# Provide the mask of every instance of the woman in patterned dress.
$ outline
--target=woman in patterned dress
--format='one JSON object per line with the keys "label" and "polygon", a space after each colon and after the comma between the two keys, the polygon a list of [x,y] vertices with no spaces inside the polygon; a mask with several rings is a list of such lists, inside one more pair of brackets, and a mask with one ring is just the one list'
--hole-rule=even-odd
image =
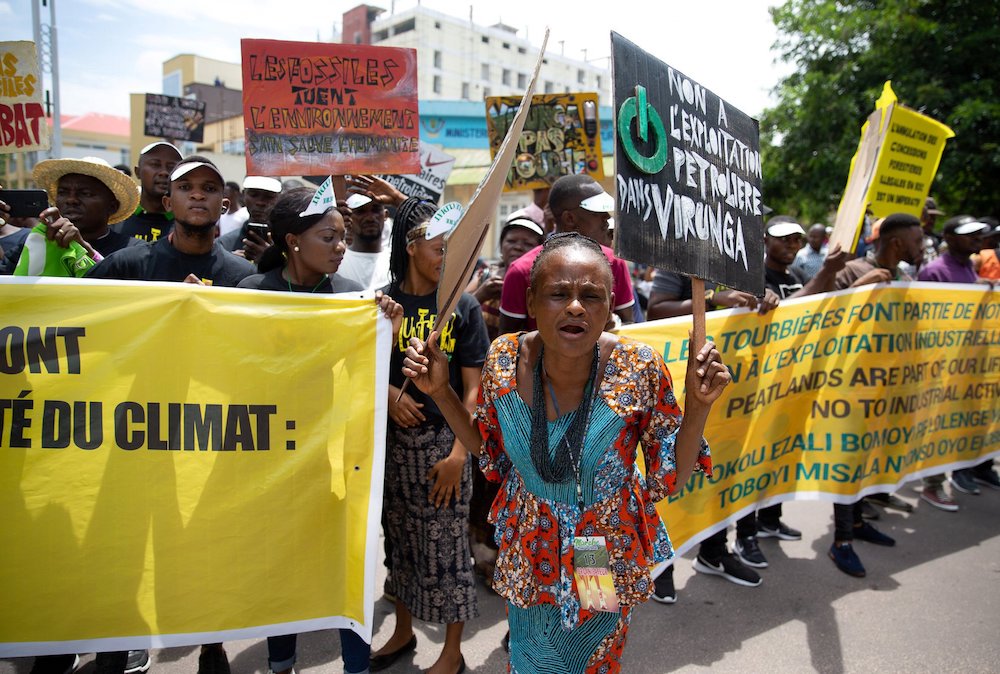
{"label": "woman in patterned dress", "polygon": [[[731,379],[713,343],[707,343],[689,362],[686,377],[686,415],[682,416],[672,390],[670,376],[659,354],[649,346],[603,332],[613,304],[611,268],[598,245],[577,233],[552,236],[532,267],[527,304],[538,331],[501,336],[491,347],[485,363],[475,416],[469,414],[446,380],[446,360],[430,336],[429,344],[412,339],[403,372],[435,401],[459,439],[468,447],[481,446],[480,466],[488,478],[503,483],[491,512],[500,549],[494,579],[494,589],[508,600],[511,672],[618,672],[633,605],[646,600],[653,589],[648,567],[673,556],[671,544],[654,504],[684,484],[695,468],[710,475],[711,461],[703,433],[709,410]],[[615,595],[588,606],[595,577],[603,573]],[[635,464],[638,443],[642,445],[647,475],[641,476]],[[601,554],[582,555],[597,542]]]}

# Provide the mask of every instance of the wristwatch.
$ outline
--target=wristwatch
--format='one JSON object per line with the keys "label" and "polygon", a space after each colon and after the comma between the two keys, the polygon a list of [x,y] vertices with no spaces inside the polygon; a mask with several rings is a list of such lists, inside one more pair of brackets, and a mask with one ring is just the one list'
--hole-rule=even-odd
{"label": "wristwatch", "polygon": [[705,301],[706,305],[710,306],[714,306],[715,289],[705,290]]}

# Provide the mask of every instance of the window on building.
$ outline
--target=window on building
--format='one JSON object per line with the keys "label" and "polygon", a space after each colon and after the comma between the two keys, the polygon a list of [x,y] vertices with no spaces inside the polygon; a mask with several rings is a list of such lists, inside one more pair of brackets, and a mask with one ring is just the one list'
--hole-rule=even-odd
{"label": "window on building", "polygon": [[602,88],[602,78],[600,75],[596,75],[595,80],[596,78],[596,87],[598,90]]}
{"label": "window on building", "polygon": [[442,52],[436,49],[433,54],[433,66],[436,68],[442,68]]}
{"label": "window on building", "polygon": [[550,94],[554,92],[554,85],[552,82],[546,81],[544,87],[544,93],[546,94]]}
{"label": "window on building", "polygon": [[373,38],[375,42],[380,42],[386,40],[389,36],[388,29],[384,29],[377,31],[373,34]]}
{"label": "window on building", "polygon": [[510,43],[506,42],[504,42],[502,46],[503,46],[504,49],[508,49],[508,51],[511,47]]}
{"label": "window on building", "polygon": [[395,35],[411,31],[415,29],[415,18],[411,18],[396,25],[393,29],[393,34]]}
{"label": "window on building", "polygon": [[461,88],[461,98],[467,101],[470,97],[469,92],[469,83],[463,81]]}
{"label": "window on building", "polygon": [[441,93],[441,77],[438,75],[433,75],[433,91],[436,95]]}
{"label": "window on building", "polygon": [[578,69],[577,78],[577,82],[582,85],[585,81],[585,71],[582,69]]}
{"label": "window on building", "polygon": [[480,37],[483,44],[489,44],[490,41],[488,36],[484,35]]}
{"label": "window on building", "polygon": [[434,24],[434,28],[436,29],[440,29],[441,27],[441,22],[437,21],[435,21]]}
{"label": "window on building", "polygon": [[362,36],[360,32],[355,32],[354,35],[353,40],[354,44],[361,44],[362,40]]}
{"label": "window on building", "polygon": [[521,54],[525,54],[526,52],[526,48],[524,47],[518,47],[518,53]]}
{"label": "window on building", "polygon": [[481,67],[481,79],[486,80],[490,80],[490,67],[488,63],[483,63]]}
{"label": "window on building", "polygon": [[527,75],[524,73],[519,73],[517,79],[517,84],[518,88],[523,89],[527,88]]}
{"label": "window on building", "polygon": [[483,90],[483,97],[486,98],[491,96],[491,88],[489,87],[484,87]]}
{"label": "window on building", "polygon": [[502,84],[506,86],[510,86],[511,82],[511,71],[506,68],[502,70]]}

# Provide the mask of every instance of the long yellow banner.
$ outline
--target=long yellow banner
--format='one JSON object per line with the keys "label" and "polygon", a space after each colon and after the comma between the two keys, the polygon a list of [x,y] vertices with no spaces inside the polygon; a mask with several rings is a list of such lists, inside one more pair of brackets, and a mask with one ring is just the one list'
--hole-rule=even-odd
{"label": "long yellow banner", "polygon": [[[863,288],[784,302],[766,317],[742,310],[709,313],[707,334],[714,339],[733,375],[733,383],[712,411],[706,431],[715,464],[711,479],[696,474],[682,491],[658,504],[679,553],[757,507],[794,499],[818,499],[851,504],[861,495],[892,490],[908,480],[978,463],[1000,453],[1000,294],[979,286],[915,283]],[[691,317],[627,326],[622,333],[661,349],[678,389],[683,390]]]}
{"label": "long yellow banner", "polygon": [[389,327],[370,301],[170,284],[3,279],[0,326],[0,656],[116,650],[214,642],[331,627],[349,627],[370,640],[382,484],[388,373]]}

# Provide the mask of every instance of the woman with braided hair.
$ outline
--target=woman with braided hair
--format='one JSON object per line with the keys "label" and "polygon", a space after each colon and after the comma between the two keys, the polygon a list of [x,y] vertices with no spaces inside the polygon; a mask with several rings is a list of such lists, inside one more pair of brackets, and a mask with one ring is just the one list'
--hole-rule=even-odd
{"label": "woman with braided hair", "polygon": [[[433,220],[434,204],[409,198],[397,208],[393,226],[390,265],[391,284],[384,291],[403,307],[403,323],[392,352],[383,519],[391,570],[387,588],[395,598],[396,625],[393,635],[370,659],[371,672],[380,671],[417,647],[411,618],[447,625],[443,650],[429,671],[435,674],[454,674],[466,669],[460,646],[464,623],[478,614],[475,583],[468,539],[469,506],[472,488],[472,467],[467,447],[457,440],[432,400],[413,387],[399,397],[399,387],[403,385],[402,360],[410,339],[427,340],[438,316],[436,293],[442,268],[445,226]],[[467,413],[473,409],[488,341],[478,301],[465,293],[439,333],[439,348],[448,360],[446,377],[466,406]]]}
{"label": "woman with braided hair", "polygon": [[[411,340],[403,372],[436,403],[460,441],[474,451],[481,450],[480,466],[488,478],[502,485],[491,512],[499,547],[493,586],[508,602],[510,672],[618,672],[633,606],[647,599],[653,589],[648,567],[674,555],[667,533],[654,504],[685,484],[695,468],[711,475],[709,449],[702,437],[709,410],[731,379],[713,343],[708,343],[689,359],[686,377],[686,415],[682,416],[665,363],[653,348],[603,331],[614,305],[611,266],[597,243],[574,232],[550,237],[531,268],[527,304],[538,330],[500,336],[491,346],[483,369],[476,413],[471,415],[447,380],[447,359],[438,346],[438,334]],[[641,443],[646,470],[644,478],[636,467],[637,446]]]}

